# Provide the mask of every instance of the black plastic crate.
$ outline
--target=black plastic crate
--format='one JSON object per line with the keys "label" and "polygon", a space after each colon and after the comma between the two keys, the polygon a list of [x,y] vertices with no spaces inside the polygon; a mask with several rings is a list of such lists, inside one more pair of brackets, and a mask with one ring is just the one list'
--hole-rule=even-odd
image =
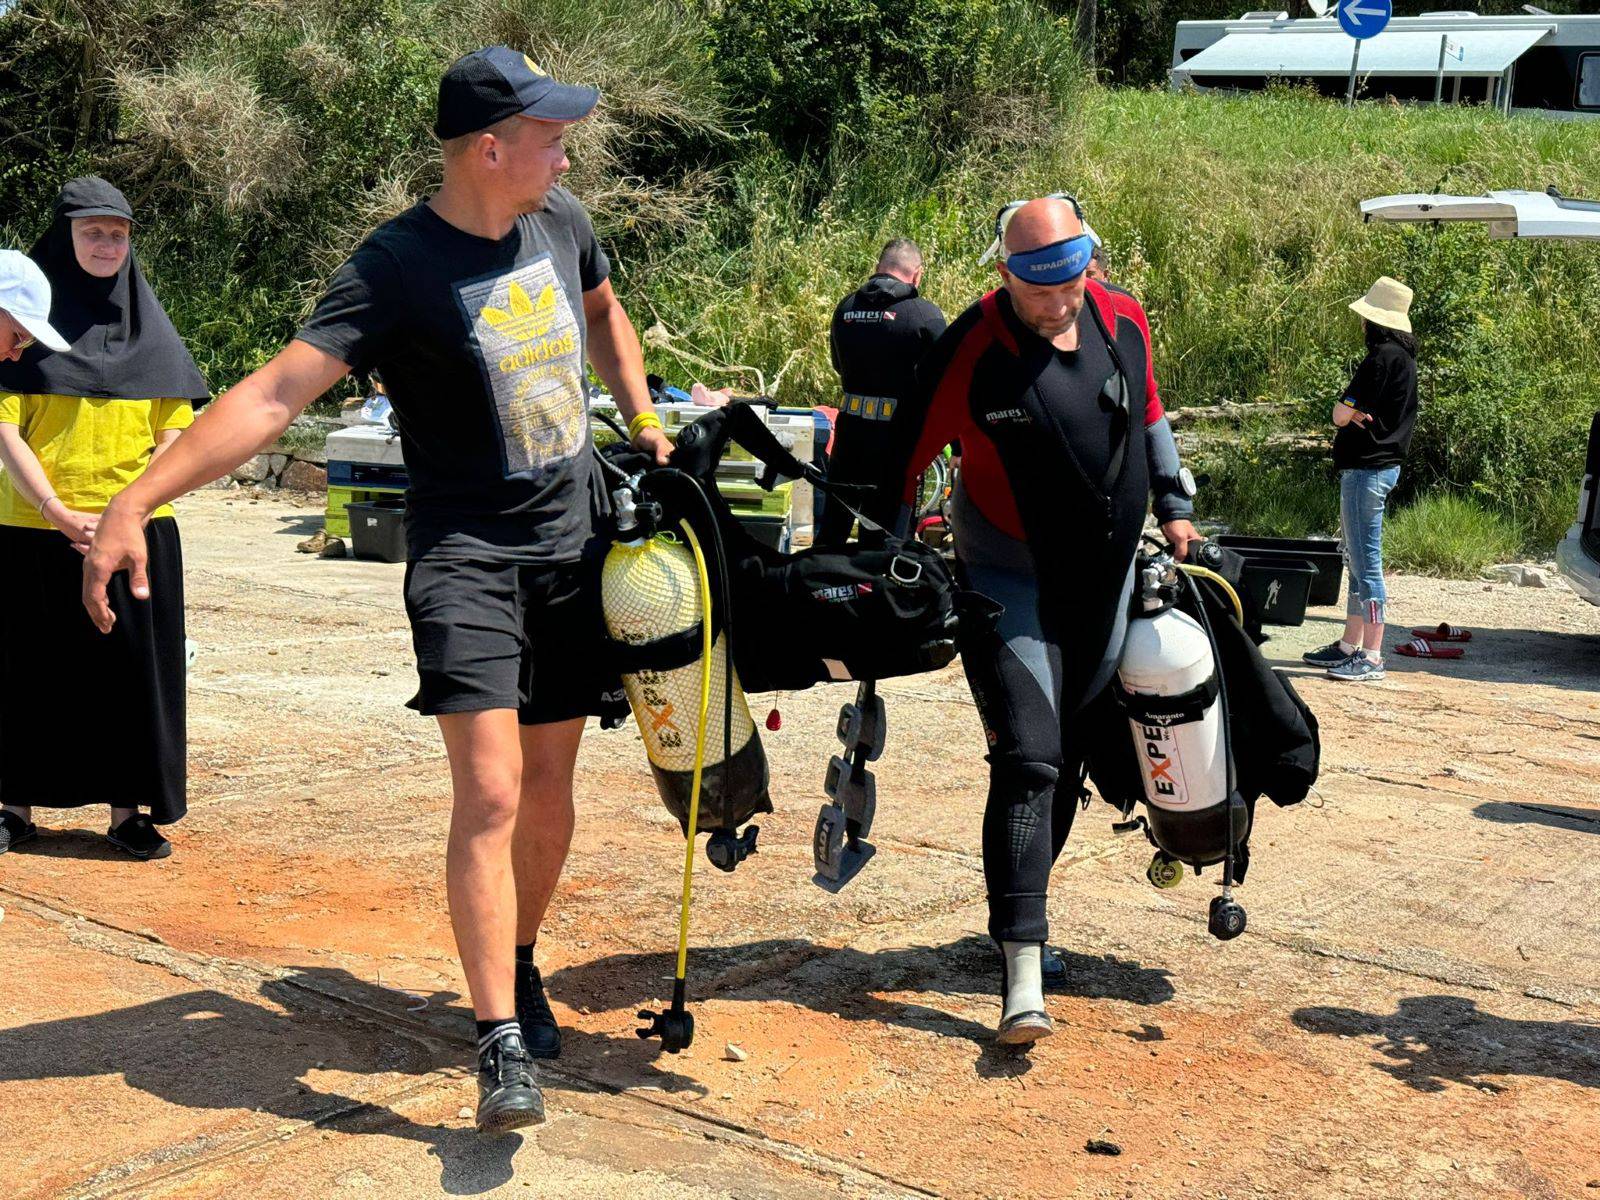
{"label": "black plastic crate", "polygon": [[1268,562],[1309,563],[1315,570],[1308,601],[1311,606],[1330,606],[1339,604],[1345,567],[1339,543],[1336,539],[1311,538],[1303,539],[1259,537],[1235,534],[1223,534],[1214,538],[1218,543],[1235,551],[1248,560]]}
{"label": "black plastic crate", "polygon": [[405,562],[407,557],[404,527],[405,500],[398,499],[364,502],[352,502],[347,507],[351,533],[352,553],[354,557],[375,559],[386,562]]}
{"label": "black plastic crate", "polygon": [[1253,601],[1262,623],[1283,626],[1297,626],[1303,624],[1310,592],[1318,570],[1309,562],[1284,558],[1264,559],[1247,559],[1241,577],[1241,585]]}
{"label": "black plastic crate", "polygon": [[406,468],[402,465],[358,463],[340,460],[330,460],[327,464],[329,485],[345,487],[389,487],[402,488],[409,487],[409,476]]}
{"label": "black plastic crate", "polygon": [[789,551],[789,537],[788,518],[784,516],[745,515],[736,513],[737,518],[744,530],[757,540],[772,549],[782,552]]}

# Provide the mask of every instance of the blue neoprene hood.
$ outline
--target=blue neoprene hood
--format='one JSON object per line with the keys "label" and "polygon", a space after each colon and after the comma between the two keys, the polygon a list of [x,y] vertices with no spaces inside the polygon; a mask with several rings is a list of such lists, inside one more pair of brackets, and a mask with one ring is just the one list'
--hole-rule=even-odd
{"label": "blue neoprene hood", "polygon": [[1012,253],[1005,260],[1006,267],[1013,276],[1025,282],[1046,286],[1070,282],[1082,275],[1090,263],[1095,247],[1094,236],[1086,233],[1073,238],[1057,242],[1029,251]]}

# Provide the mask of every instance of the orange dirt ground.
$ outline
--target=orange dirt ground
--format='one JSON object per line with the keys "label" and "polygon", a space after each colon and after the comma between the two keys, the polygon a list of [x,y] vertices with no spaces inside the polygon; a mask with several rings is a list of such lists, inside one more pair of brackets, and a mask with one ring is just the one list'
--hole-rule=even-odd
{"label": "orange dirt ground", "polygon": [[[1145,883],[1146,845],[1113,835],[1104,804],[1083,812],[1052,882],[1051,917],[1068,984],[1048,997],[1059,1032],[1026,1055],[992,1046],[999,964],[988,940],[977,836],[984,786],[981,734],[958,668],[885,685],[892,729],[878,775],[877,859],[838,897],[810,883],[810,835],[842,687],[782,698],[783,731],[766,735],[777,814],[763,822],[761,853],[731,876],[699,871],[690,982],[699,1032],[691,1052],[672,1058],[634,1037],[635,1011],[669,995],[682,843],[654,795],[636,730],[590,731],[579,766],[577,842],[539,952],[568,1041],[559,1066],[543,1073],[552,1120],[529,1135],[481,1141],[471,1129],[470,1016],[447,922],[442,869],[449,781],[434,726],[402,707],[414,684],[397,566],[313,559],[292,550],[320,522],[290,501],[207,491],[184,506],[191,635],[201,646],[191,679],[191,809],[167,861],[135,865],[105,848],[103,808],[37,814],[44,836],[0,861],[0,1103],[10,1134],[0,1165],[3,1196],[275,1197],[485,1195],[588,1197],[1600,1197],[1600,613],[1564,590],[1396,578],[1390,608],[1408,625],[1449,620],[1478,632],[1462,663],[1392,659],[1387,681],[1353,688],[1308,675],[1300,686],[1324,724],[1320,794],[1295,809],[1261,808],[1243,939],[1219,945],[1203,929],[1212,877],[1159,893]],[[1323,610],[1267,647],[1286,661],[1328,638],[1338,613]],[[1120,1157],[1087,1154],[1089,1138],[1115,1141]]]}

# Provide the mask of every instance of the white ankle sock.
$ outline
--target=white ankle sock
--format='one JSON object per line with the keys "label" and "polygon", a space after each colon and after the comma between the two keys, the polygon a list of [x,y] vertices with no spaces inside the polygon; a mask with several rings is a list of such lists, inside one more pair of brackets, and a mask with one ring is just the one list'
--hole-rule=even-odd
{"label": "white ankle sock", "polygon": [[1382,661],[1381,651],[1375,648],[1363,648],[1362,652],[1368,661],[1379,663]]}
{"label": "white ankle sock", "polygon": [[1357,652],[1361,647],[1357,644],[1348,642],[1341,638],[1338,642],[1338,647],[1341,652],[1348,655]]}
{"label": "white ankle sock", "polygon": [[1041,976],[1042,948],[1039,943],[1008,941],[1001,943],[1005,957],[1007,988],[1002,1011],[1002,1021],[1022,1012],[1045,1010]]}

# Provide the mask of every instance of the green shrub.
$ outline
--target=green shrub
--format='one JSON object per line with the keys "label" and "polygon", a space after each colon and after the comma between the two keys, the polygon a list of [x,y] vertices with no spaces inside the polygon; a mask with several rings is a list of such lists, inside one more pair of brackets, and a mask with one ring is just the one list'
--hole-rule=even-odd
{"label": "green shrub", "polygon": [[[979,131],[1009,141],[1020,126],[1037,125],[1066,100],[1079,84],[1069,25],[1035,4],[1012,0],[725,0],[711,21],[712,61],[730,96],[745,96],[754,127],[791,159],[818,162],[842,151],[848,156],[882,143],[912,140],[941,157]],[[1007,105],[1006,98],[1027,95],[1029,105]]]}
{"label": "green shrub", "polygon": [[1383,557],[1386,568],[1452,578],[1471,578],[1493,563],[1516,559],[1523,547],[1523,533],[1511,519],[1470,499],[1450,492],[1433,492],[1386,514],[1383,537]]}
{"label": "green shrub", "polygon": [[[1236,99],[1092,86],[1073,51],[1067,0],[468,0],[453,6],[426,0],[18,0],[0,16],[0,244],[30,245],[63,178],[93,170],[124,187],[139,210],[138,251],[158,291],[215,387],[228,386],[288,338],[335,262],[373,225],[432,189],[439,167],[429,128],[439,70],[464,48],[502,41],[525,49],[564,77],[602,87],[602,109],[572,131],[573,187],[590,206],[613,258],[615,285],[642,331],[658,323],[684,348],[719,363],[756,367],[788,403],[824,403],[837,393],[825,339],[832,305],[863,278],[887,237],[914,236],[929,256],[924,291],[953,316],[997,281],[977,260],[1007,199],[1074,190],[1110,249],[1113,277],[1140,297],[1152,320],[1157,378],[1169,408],[1264,400],[1286,405],[1271,422],[1199,426],[1193,458],[1214,476],[1201,510],[1251,533],[1329,533],[1336,524],[1335,488],[1325,454],[1284,454],[1282,445],[1327,437],[1328,410],[1362,351],[1358,323],[1344,306],[1384,272],[1415,287],[1422,409],[1401,493],[1452,492],[1503,516],[1543,554],[1569,520],[1590,414],[1600,407],[1600,247],[1490,241],[1479,228],[1362,226],[1356,202],[1377,193],[1555,186],[1591,194],[1600,169],[1595,127],[1460,108],[1343,106],[1288,88]],[[1101,14],[1102,45],[1167,40],[1165,21],[1194,0],[1142,0]],[[682,383],[701,373],[660,347],[647,346],[648,366]],[[751,369],[709,380],[757,382]]]}
{"label": "green shrub", "polygon": [[1208,476],[1196,499],[1197,518],[1226,525],[1231,532],[1256,536],[1298,538],[1336,536],[1339,528],[1339,483],[1327,456],[1303,453],[1264,453],[1230,443],[1202,453],[1196,461]]}

